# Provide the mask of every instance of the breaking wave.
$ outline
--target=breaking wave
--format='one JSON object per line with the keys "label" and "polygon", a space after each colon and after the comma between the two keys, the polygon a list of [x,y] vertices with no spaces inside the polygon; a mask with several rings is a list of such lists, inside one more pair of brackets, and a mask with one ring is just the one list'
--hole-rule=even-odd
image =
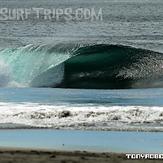
{"label": "breaking wave", "polygon": [[42,45],[38,46],[30,45],[24,47],[16,48],[15,49],[11,48],[4,49],[0,51],[0,86],[2,87],[12,85],[11,83],[18,83],[13,85],[16,86],[21,85],[29,87],[53,87],[76,88],[95,88],[99,89],[101,88],[105,89],[110,88],[116,89],[117,88],[135,88],[158,87],[163,87],[163,54],[153,51],[126,46],[120,45],[98,44],[86,44],[88,45],[80,44],[59,44],[54,46],[50,45]]}
{"label": "breaking wave", "polygon": [[3,87],[9,84],[10,78],[10,74],[8,66],[1,60],[0,61],[0,87]]}
{"label": "breaking wave", "polygon": [[0,128],[44,128],[67,129],[78,129],[101,130],[128,130],[151,131],[163,131],[163,107],[134,106],[97,106],[95,107],[90,105],[84,106],[74,106],[68,107],[65,105],[58,106],[50,105],[46,105],[34,103],[22,103],[17,104],[9,103],[4,103],[0,102]]}

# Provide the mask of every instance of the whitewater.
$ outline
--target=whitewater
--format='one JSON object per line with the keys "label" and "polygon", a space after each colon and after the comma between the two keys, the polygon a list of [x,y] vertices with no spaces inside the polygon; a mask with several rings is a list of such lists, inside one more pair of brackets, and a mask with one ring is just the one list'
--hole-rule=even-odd
{"label": "whitewater", "polygon": [[18,104],[8,103],[0,103],[1,114],[0,115],[0,129],[7,128],[13,129],[16,128],[46,128],[61,129],[96,130],[104,130],[109,131],[107,130],[124,131],[163,131],[163,107],[153,107],[131,106],[114,106],[110,107],[102,106],[71,106],[68,107],[64,105],[62,106],[48,105],[44,105],[29,103]]}
{"label": "whitewater", "polygon": [[40,88],[1,88],[0,95],[0,128],[10,128],[14,129],[19,128],[42,128],[65,129],[99,130],[108,130],[139,131],[162,131],[163,111],[163,103],[162,99],[163,93],[162,89],[152,89],[114,90],[95,90],[67,89],[62,89]]}

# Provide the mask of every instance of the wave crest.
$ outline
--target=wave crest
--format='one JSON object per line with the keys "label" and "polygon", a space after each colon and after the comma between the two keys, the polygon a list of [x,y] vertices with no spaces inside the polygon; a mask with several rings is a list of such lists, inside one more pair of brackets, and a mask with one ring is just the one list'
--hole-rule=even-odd
{"label": "wave crest", "polygon": [[0,59],[5,62],[0,64],[2,66],[0,74],[1,74],[0,86],[5,86],[10,81],[18,83],[21,85],[32,87],[53,87],[76,88],[133,88],[156,87],[163,87],[163,54],[153,51],[126,46],[119,45],[99,44],[73,44],[69,44],[47,45],[42,45],[38,46],[30,45],[14,49],[5,49],[0,51]]}

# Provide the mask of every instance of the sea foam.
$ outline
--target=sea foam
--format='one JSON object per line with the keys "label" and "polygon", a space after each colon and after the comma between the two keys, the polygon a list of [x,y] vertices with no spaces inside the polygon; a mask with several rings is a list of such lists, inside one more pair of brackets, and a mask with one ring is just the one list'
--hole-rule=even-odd
{"label": "sea foam", "polygon": [[23,126],[29,128],[44,128],[67,129],[73,129],[106,130],[130,130],[153,131],[163,131],[163,107],[134,106],[98,106],[90,105],[86,106],[82,105],[76,106],[66,104],[64,105],[46,105],[35,103],[2,103],[1,101],[0,106],[0,128],[8,128],[6,124],[10,124],[10,128],[17,128],[17,126]]}

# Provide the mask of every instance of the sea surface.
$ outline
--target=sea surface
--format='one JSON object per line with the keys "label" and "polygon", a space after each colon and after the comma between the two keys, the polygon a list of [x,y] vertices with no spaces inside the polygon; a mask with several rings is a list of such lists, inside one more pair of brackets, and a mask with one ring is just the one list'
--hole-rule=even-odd
{"label": "sea surface", "polygon": [[105,42],[117,44],[131,45],[131,46],[144,48],[151,49],[162,52],[163,40],[163,31],[162,27],[163,23],[163,4],[162,0],[118,0],[85,0],[81,1],[77,0],[59,0],[61,1],[53,0],[27,0],[29,1],[21,0],[0,0],[1,8],[15,9],[20,8],[43,8],[47,9],[56,8],[70,8],[74,9],[79,8],[94,8],[98,11],[102,7],[103,15],[103,20],[97,21],[81,20],[77,21],[64,21],[62,18],[60,21],[56,21],[28,19],[25,21],[11,21],[13,20],[5,21],[0,21],[0,47],[18,47],[25,46],[31,44],[37,45],[48,44],[55,44],[63,42],[72,42],[70,41],[79,42],[94,42],[96,43]]}
{"label": "sea surface", "polygon": [[130,130],[147,131],[162,131],[163,129],[162,125],[163,117],[163,102],[162,98],[163,94],[163,89],[147,89],[113,90],[97,90],[75,89],[30,88],[0,88],[0,128],[43,128],[66,129],[99,130],[122,130],[126,131]]}
{"label": "sea surface", "polygon": [[[163,82],[162,78],[163,72],[163,61],[162,57],[163,49],[163,0],[157,0],[98,0],[83,1],[73,0],[45,0],[0,0],[1,8],[15,9],[18,8],[74,8],[94,8],[98,11],[101,7],[103,11],[103,20],[84,20],[66,21],[62,19],[57,21],[40,19],[14,20],[0,20],[0,116],[0,128],[44,128],[67,129],[108,130],[119,130],[158,131],[163,131]],[[110,70],[105,71],[92,69],[93,73],[87,70],[94,64],[84,66],[84,74],[82,68],[74,69],[71,67],[73,63],[72,56],[85,55],[87,48],[89,53],[94,53],[93,49],[97,49],[98,54],[106,55],[104,49],[111,49],[112,56],[117,55],[114,59],[105,64],[111,65]],[[92,75],[96,78],[103,76],[106,80],[111,78],[112,82],[109,86],[105,81],[105,87],[115,89],[89,89],[89,80],[95,88],[99,88],[99,81],[92,80]],[[65,80],[69,82],[61,83],[66,75],[71,77]],[[77,65],[84,58],[77,58],[75,61]],[[128,53],[119,58],[121,50]],[[68,85],[71,88],[76,87],[79,89],[67,89]],[[64,88],[51,88],[60,85]],[[122,67],[114,67],[111,63]],[[68,70],[68,75],[65,71],[65,66]],[[98,67],[98,58],[95,61]],[[69,71],[71,68],[76,72]],[[118,82],[114,85],[116,78]],[[39,88],[41,87],[51,87],[49,88]],[[107,74],[111,74],[108,78]],[[103,51],[98,51],[102,48]],[[84,50],[79,48],[86,48]]]}
{"label": "sea surface", "polygon": [[31,129],[30,130],[26,129],[25,130],[0,130],[0,146],[2,149],[5,148],[16,149],[14,148],[22,149],[20,148],[27,149],[43,150],[72,151],[76,151],[99,152],[105,152],[128,153],[162,153],[163,149],[163,142],[162,138],[163,134],[162,132],[153,133],[155,132],[131,132],[99,131],[95,131],[63,130],[59,130],[43,129],[39,130]]}

